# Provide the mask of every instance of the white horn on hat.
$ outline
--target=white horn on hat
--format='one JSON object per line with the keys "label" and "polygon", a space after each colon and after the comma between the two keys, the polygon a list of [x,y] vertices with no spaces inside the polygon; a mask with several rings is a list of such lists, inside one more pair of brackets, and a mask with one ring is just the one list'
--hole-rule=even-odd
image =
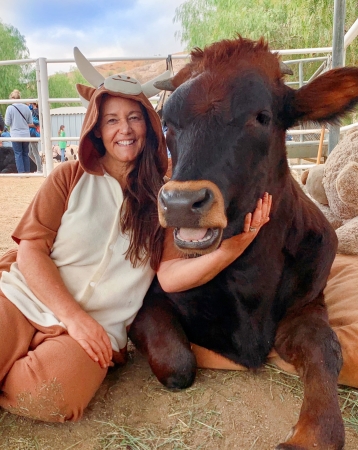
{"label": "white horn on hat", "polygon": [[83,76],[93,87],[97,88],[103,83],[105,79],[84,56],[77,47],[74,47],[74,56],[76,64],[80,72]]}
{"label": "white horn on hat", "polygon": [[153,83],[170,78],[172,74],[170,70],[168,70],[153,79],[143,84],[142,87],[143,92],[146,97],[149,98],[159,93],[161,90],[156,88],[153,84]]}

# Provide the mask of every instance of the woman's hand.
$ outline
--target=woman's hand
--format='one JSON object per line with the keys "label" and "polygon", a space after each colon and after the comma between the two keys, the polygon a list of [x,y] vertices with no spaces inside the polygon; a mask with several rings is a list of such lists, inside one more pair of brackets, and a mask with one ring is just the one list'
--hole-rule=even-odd
{"label": "woman's hand", "polygon": [[237,253],[237,257],[241,255],[244,251],[255,238],[262,226],[266,224],[270,220],[269,216],[272,204],[272,195],[270,195],[266,192],[263,197],[264,198],[258,200],[255,211],[253,213],[249,213],[245,216],[244,227],[244,232],[223,241],[222,242],[220,248],[226,251]]}
{"label": "woman's hand", "polygon": [[80,313],[75,315],[70,321],[68,319],[66,324],[69,335],[78,342],[78,343],[94,361],[99,363],[102,368],[108,368],[109,366],[113,366],[112,359],[112,349],[110,339],[102,326],[94,319],[82,310]]}
{"label": "woman's hand", "polygon": [[70,336],[79,343],[79,344],[93,360],[99,363],[102,368],[106,368],[111,365],[112,351],[110,340],[107,334],[101,325],[87,313],[83,310],[79,304],[73,297],[65,286],[58,269],[49,255],[49,250],[45,240],[41,239],[33,240],[21,240],[19,246],[17,260],[19,268],[26,280],[28,285],[38,299],[51,309],[57,318],[64,323]]}
{"label": "woman's hand", "polygon": [[262,199],[258,200],[255,211],[246,215],[244,225],[244,231],[238,235],[232,237],[223,241],[218,249],[208,254],[194,258],[185,259],[179,258],[169,260],[161,262],[157,273],[158,279],[164,291],[169,292],[181,292],[202,285],[211,280],[220,272],[227,267],[234,261],[244,252],[254,239],[262,226],[268,222],[273,197],[266,192]]}

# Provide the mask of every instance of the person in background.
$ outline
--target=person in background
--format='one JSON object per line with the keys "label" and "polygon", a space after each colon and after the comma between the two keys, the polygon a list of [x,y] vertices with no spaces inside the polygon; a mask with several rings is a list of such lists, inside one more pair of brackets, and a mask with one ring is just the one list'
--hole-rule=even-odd
{"label": "person in background", "polygon": [[30,103],[30,108],[32,111],[33,117],[36,117],[38,119],[38,123],[35,125],[39,125],[39,113],[38,104],[36,103],[32,103],[31,105]]}
{"label": "person in background", "polygon": [[[68,141],[59,141],[59,145],[61,153],[61,162],[64,162],[65,160],[65,153],[67,142]],[[63,125],[61,125],[59,130],[58,132],[58,136],[60,137],[64,137],[66,136],[65,131],[65,126]]]}
{"label": "person in background", "polygon": [[[40,137],[39,126],[39,116],[37,104],[33,103],[28,104],[32,114],[32,123],[33,124],[29,125],[30,130],[30,137]],[[37,173],[42,173],[42,164],[41,159],[38,148],[38,142],[30,142],[29,156],[35,163],[37,167]]]}
{"label": "person in background", "polygon": [[0,131],[1,133],[4,129],[5,127],[5,123],[2,115],[0,112]]}
{"label": "person in background", "polygon": [[[1,137],[6,137],[10,138],[11,137],[7,127],[5,125],[3,132],[1,133]],[[12,145],[10,141],[3,141],[2,143],[2,147],[12,148]]]}
{"label": "person in background", "polygon": [[[19,102],[8,106],[5,115],[5,124],[9,126],[11,131],[11,137],[16,138],[25,138],[30,137],[29,125],[32,125],[32,115],[30,110],[26,104]],[[30,173],[29,142],[18,142],[12,141],[12,147],[14,152],[17,171],[19,173]],[[21,97],[20,91],[16,89],[10,94],[9,98],[19,100]]]}

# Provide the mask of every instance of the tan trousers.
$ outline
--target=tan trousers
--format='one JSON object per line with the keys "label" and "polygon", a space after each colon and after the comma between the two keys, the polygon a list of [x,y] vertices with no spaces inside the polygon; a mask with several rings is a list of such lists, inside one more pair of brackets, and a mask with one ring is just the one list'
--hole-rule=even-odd
{"label": "tan trousers", "polygon": [[[94,362],[77,342],[69,336],[66,330],[62,326],[42,327],[29,321],[0,291],[0,407],[16,414],[50,422],[78,421],[82,416],[84,410],[102,383],[107,373],[107,369],[102,369],[98,362]],[[8,271],[12,263],[16,260],[17,250],[10,250],[0,258],[0,277],[3,270]],[[120,352],[113,351],[113,361],[117,364],[126,363],[127,349],[123,348]]]}
{"label": "tan trousers", "polygon": [[4,295],[0,294],[0,406],[13,413],[49,422],[63,422],[67,420],[75,421],[80,419],[84,410],[101,384],[108,370],[102,369],[99,364],[93,361],[76,341],[68,335],[65,329],[59,326],[44,328],[36,327],[26,319],[23,315]]}

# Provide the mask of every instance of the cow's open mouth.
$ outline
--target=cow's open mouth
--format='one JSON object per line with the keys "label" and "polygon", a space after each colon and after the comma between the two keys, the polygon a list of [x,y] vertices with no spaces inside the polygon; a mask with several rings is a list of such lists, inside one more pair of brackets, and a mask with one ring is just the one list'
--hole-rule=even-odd
{"label": "cow's open mouth", "polygon": [[174,233],[174,241],[177,246],[181,249],[206,250],[205,249],[215,246],[215,249],[219,244],[221,239],[222,233],[222,228],[175,228]]}

